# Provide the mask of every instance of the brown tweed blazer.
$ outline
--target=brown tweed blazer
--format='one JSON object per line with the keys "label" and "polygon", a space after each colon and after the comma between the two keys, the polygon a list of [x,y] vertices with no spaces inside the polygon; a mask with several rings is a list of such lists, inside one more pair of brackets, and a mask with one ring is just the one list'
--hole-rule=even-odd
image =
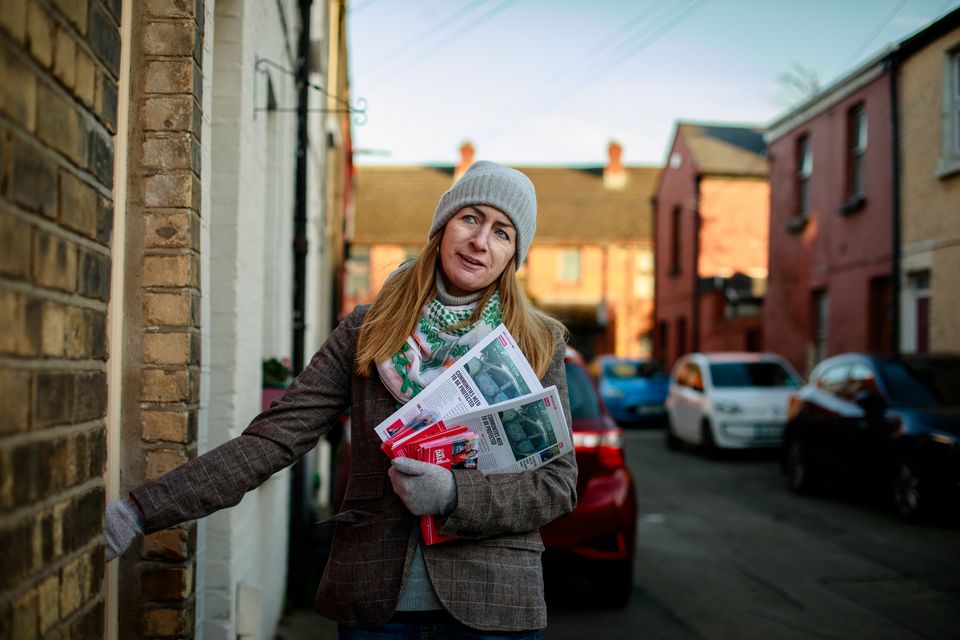
{"label": "brown tweed blazer", "polygon": [[[356,337],[368,307],[359,307],[336,328],[282,398],[256,418],[241,435],[131,492],[142,511],[147,533],[204,516],[240,502],[243,495],[311,450],[346,408],[352,408],[352,459],[344,506],[336,521],[331,555],[315,599],[315,609],[326,617],[348,626],[377,626],[387,621],[394,611],[419,538],[418,518],[409,513],[392,489],[387,473],[390,461],[379,449],[380,441],[373,428],[394,411],[397,403],[376,376],[365,377],[354,374]],[[456,535],[458,540],[423,548],[428,574],[440,601],[456,619],[475,629],[507,631],[537,629],[547,626],[540,558],[543,546],[537,529],[575,507],[576,463],[572,452],[537,470],[522,473],[485,476],[474,470],[455,470],[458,502],[454,511],[441,521],[441,533]],[[569,425],[570,417],[563,360],[564,346],[558,338],[552,363],[541,383],[558,387]]]}

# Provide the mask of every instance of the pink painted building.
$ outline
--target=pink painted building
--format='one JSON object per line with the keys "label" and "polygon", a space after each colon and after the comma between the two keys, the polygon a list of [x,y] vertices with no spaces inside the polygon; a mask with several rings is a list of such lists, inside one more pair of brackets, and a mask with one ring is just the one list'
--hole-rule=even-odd
{"label": "pink painted building", "polygon": [[764,312],[764,349],[783,354],[799,371],[808,371],[825,356],[848,351],[887,351],[893,349],[893,171],[891,137],[890,80],[882,59],[877,58],[854,71],[812,99],[770,125],[765,133],[770,167],[771,213],[769,236],[769,276]]}

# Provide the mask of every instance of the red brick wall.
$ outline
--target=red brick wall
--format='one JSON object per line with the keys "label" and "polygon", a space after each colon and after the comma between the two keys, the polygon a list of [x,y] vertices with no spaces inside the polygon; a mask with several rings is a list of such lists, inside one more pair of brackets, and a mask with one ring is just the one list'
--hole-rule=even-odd
{"label": "red brick wall", "polygon": [[0,399],[0,638],[64,637],[99,638],[102,632],[103,598],[100,589],[104,568],[101,532],[104,494],[107,327],[113,212],[113,138],[117,124],[117,87],[120,60],[119,1],[4,0],[0,17]]}
{"label": "red brick wall", "polygon": [[[870,278],[890,275],[892,262],[892,177],[888,78],[884,73],[854,93],[769,144],[771,190],[770,269],[764,316],[765,349],[783,354],[800,372],[809,370],[808,354],[814,330],[810,296],[814,290],[825,289],[828,301],[827,354],[869,349],[871,315],[867,311]],[[861,210],[844,215],[840,209],[847,197],[846,167],[849,109],[861,102],[865,105],[868,128],[864,181],[865,203]],[[797,140],[808,134],[813,149],[813,169],[810,181],[810,213],[806,225],[797,233],[787,229],[796,212]]]}
{"label": "red brick wall", "polygon": [[[665,353],[660,348],[661,341],[658,328],[654,340],[654,355],[669,367],[681,354],[677,352],[678,338],[677,334],[678,320],[685,318],[688,351],[693,343],[691,337],[695,263],[694,250],[694,215],[697,204],[697,172],[688,149],[681,138],[676,137],[658,186],[654,228],[655,278],[655,326],[659,328],[664,321],[668,327],[668,346]],[[671,227],[673,211],[677,206],[681,210],[679,272],[674,272],[671,267]],[[672,166],[669,159],[678,153],[682,159],[679,167]]]}

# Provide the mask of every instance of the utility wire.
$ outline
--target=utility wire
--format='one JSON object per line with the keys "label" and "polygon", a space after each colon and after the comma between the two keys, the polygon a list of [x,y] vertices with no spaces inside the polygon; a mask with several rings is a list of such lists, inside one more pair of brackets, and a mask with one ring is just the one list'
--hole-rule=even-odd
{"label": "utility wire", "polygon": [[687,6],[653,33],[642,41],[602,68],[585,83],[580,87],[574,90],[575,94],[590,84],[603,77],[656,42],[689,17],[697,10],[710,0],[698,0]]}
{"label": "utility wire", "polygon": [[368,0],[365,2],[357,2],[356,4],[348,5],[347,11],[352,15],[354,15],[364,10],[375,3],[379,0]]}
{"label": "utility wire", "polygon": [[402,43],[371,63],[369,67],[361,72],[366,73],[389,60],[395,60],[398,55],[403,53],[415,45],[422,43],[422,41],[432,36],[434,33],[443,29],[449,24],[457,21],[474,10],[476,8],[491,1],[492,0],[474,0],[453,13],[427,28],[408,40]]}
{"label": "utility wire", "polygon": [[[540,84],[538,88],[530,93],[523,105],[535,106],[544,95],[556,89],[559,82],[564,79],[585,71],[599,59],[612,53],[619,53],[625,44],[629,44],[635,37],[631,32],[641,31],[638,26],[642,27],[644,22],[648,23],[653,20],[653,14],[646,8],[638,14],[634,16],[612,33],[605,36],[583,54],[578,56],[573,62],[561,68]],[[515,112],[518,108],[517,104],[507,104],[490,118],[496,120],[505,113]],[[670,6],[663,3],[659,3],[659,7]],[[627,35],[623,39],[619,39],[623,35]]]}
{"label": "utility wire", "polygon": [[947,11],[948,8],[953,4],[954,0],[947,0],[942,6],[939,10],[936,16],[937,17],[943,16]]}
{"label": "utility wire", "polygon": [[857,61],[864,52],[872,43],[875,39],[889,24],[897,14],[901,10],[908,0],[899,0],[894,7],[881,21],[871,34],[868,37],[858,48],[854,54],[843,64],[844,69]]}
{"label": "utility wire", "polygon": [[398,73],[392,73],[398,68],[403,68],[404,71],[408,70],[436,51],[446,46],[463,35],[487,22],[518,2],[520,0],[504,0],[447,37],[425,50],[418,56],[406,63],[399,61],[392,69],[386,70],[382,73],[369,79],[368,82],[375,83],[380,82],[387,83],[399,77]]}
{"label": "utility wire", "polygon": [[514,129],[534,116],[543,114],[553,109],[564,101],[569,99],[578,94],[590,85],[599,80],[656,42],[688,18],[698,9],[710,0],[697,0],[682,9],[676,14],[664,22],[651,33],[636,44],[605,65],[558,98],[552,101],[536,112],[528,116],[523,120],[514,117],[512,124],[499,128],[499,132],[485,139],[497,139],[507,132]]}

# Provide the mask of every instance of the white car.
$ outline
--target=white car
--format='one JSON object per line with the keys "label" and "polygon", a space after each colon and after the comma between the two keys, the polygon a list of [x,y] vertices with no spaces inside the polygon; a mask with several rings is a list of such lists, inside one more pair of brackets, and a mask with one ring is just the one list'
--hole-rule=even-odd
{"label": "white car", "polygon": [[789,363],[781,356],[771,353],[719,352],[688,354],[678,359],[672,370],[666,406],[668,415],[667,444],[674,449],[683,441],[698,445],[705,449],[728,448],[780,447],[787,414],[788,399],[802,384],[801,378]]}

